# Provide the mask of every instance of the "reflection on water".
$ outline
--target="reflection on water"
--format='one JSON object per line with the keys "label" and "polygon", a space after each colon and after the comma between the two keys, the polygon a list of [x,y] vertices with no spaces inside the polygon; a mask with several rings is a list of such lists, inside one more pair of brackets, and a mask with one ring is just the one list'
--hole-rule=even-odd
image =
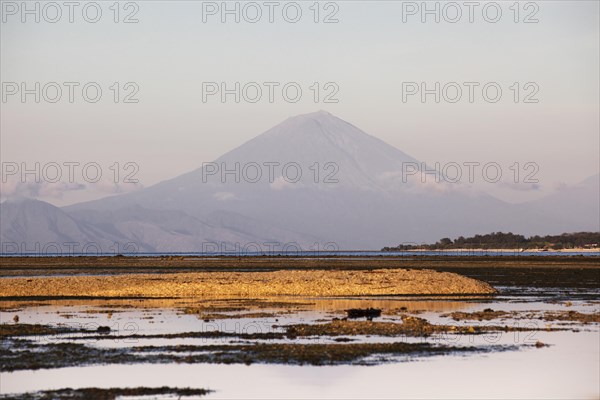
{"label": "reflection on water", "polygon": [[543,351],[537,349],[468,357],[446,356],[411,362],[364,367],[360,366],[329,366],[325,367],[269,365],[120,365],[17,372],[2,375],[3,393],[43,389],[56,389],[67,386],[76,387],[132,387],[154,385],[159,386],[208,388],[216,390],[206,398],[337,398],[341,399],[364,398],[533,398],[598,398],[598,340],[588,336],[586,341],[596,345],[591,349],[580,348],[567,338],[553,340],[556,345]]}
{"label": "reflection on water", "polygon": [[[210,300],[139,300],[23,302],[3,302],[0,322],[7,323],[17,314],[21,323],[63,324],[93,328],[102,325],[112,326],[114,334],[133,334],[154,335],[215,330],[245,333],[280,331],[282,326],[295,323],[318,323],[341,317],[348,308],[376,307],[385,310],[380,321],[399,321],[398,311],[413,313],[434,323],[453,324],[532,324],[570,327],[565,331],[507,332],[493,335],[436,335],[426,338],[363,336],[353,337],[354,342],[431,342],[450,345],[477,346],[518,345],[517,351],[509,351],[425,357],[396,357],[395,361],[373,366],[342,365],[338,366],[295,366],[276,364],[229,365],[219,364],[156,364],[106,365],[1,373],[1,394],[66,388],[159,386],[205,388],[214,390],[207,398],[487,398],[598,398],[600,394],[600,330],[598,324],[577,325],[561,322],[548,323],[537,319],[524,320],[510,317],[500,320],[477,322],[454,321],[443,314],[455,311],[473,312],[489,308],[500,311],[525,311],[534,313],[571,310],[585,313],[600,312],[598,301],[575,300],[566,304],[549,299],[497,298],[493,300],[472,298],[464,299],[400,298],[346,299],[278,298],[258,302],[241,299],[236,301]],[[187,338],[169,339],[149,338],[96,340],[90,346],[130,348],[137,346],[236,344],[237,338]],[[308,337],[300,339],[278,339],[267,342],[330,343],[332,338]],[[51,338],[56,342],[76,341],[86,334],[63,334]],[[262,312],[260,317],[232,318],[243,314]],[[220,318],[204,320],[203,310]],[[532,345],[539,341],[550,346],[539,349]],[[49,339],[41,337],[30,337],[35,343]],[[199,306],[199,313],[188,311]]]}

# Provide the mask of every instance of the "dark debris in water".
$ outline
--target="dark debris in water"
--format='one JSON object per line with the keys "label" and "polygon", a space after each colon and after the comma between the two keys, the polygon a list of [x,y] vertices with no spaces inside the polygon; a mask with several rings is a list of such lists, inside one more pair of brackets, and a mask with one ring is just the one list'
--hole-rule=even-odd
{"label": "dark debris in water", "polygon": [[426,337],[435,334],[451,333],[452,334],[483,334],[493,332],[532,331],[548,330],[548,328],[541,329],[532,327],[506,326],[492,325],[477,325],[461,326],[432,324],[422,318],[406,315],[402,315],[402,323],[386,322],[334,320],[328,323],[320,324],[298,324],[285,326],[288,338],[315,336],[343,336],[364,335],[422,337]]}
{"label": "dark debris in water", "polygon": [[68,388],[57,390],[42,391],[15,395],[0,395],[0,399],[27,400],[87,400],[91,399],[98,400],[114,400],[118,398],[123,398],[145,396],[174,396],[190,398],[198,398],[212,392],[205,389],[181,388],[173,388],[164,386],[157,388],[142,387],[132,388],[110,388],[106,389],[100,388],[90,388],[74,389]]}
{"label": "dark debris in water", "polygon": [[544,320],[549,321],[577,322],[585,324],[592,323],[600,323],[600,313],[582,313],[572,310],[567,311],[549,311],[544,313],[543,318]]}
{"label": "dark debris in water", "polygon": [[382,310],[374,308],[366,308],[364,309],[356,308],[347,310],[347,314],[348,318],[353,319],[362,318],[366,318],[371,321],[373,318],[380,317]]}
{"label": "dark debris in water", "polygon": [[36,343],[23,339],[9,339],[0,341],[0,372],[7,372],[19,370],[34,370],[86,365],[97,364],[104,364],[139,361],[144,362],[143,358],[128,355],[128,350],[118,349],[103,349],[76,343]]}
{"label": "dark debris in water", "polygon": [[584,324],[595,323],[600,323],[600,313],[583,313],[573,310],[563,311],[565,310],[540,312],[526,311],[497,311],[487,308],[482,311],[472,312],[459,312],[459,311],[440,315],[443,317],[450,317],[456,321],[472,320],[483,321],[487,321],[497,319],[514,319],[541,320],[549,322],[575,322]]}
{"label": "dark debris in water", "polygon": [[66,327],[58,327],[47,325],[14,323],[16,324],[0,324],[0,338],[23,336],[54,335],[55,334],[79,332],[79,330]]}
{"label": "dark debris in water", "polygon": [[[171,362],[184,363],[203,363],[246,364],[261,363],[295,365],[375,365],[383,361],[374,362],[367,359],[372,356],[387,356],[391,362],[395,356],[429,356],[454,353],[471,353],[492,351],[490,347],[480,348],[473,346],[450,346],[421,343],[394,342],[390,343],[310,344],[286,343],[257,343],[234,346],[219,345],[203,346],[184,345],[155,347],[156,346],[136,347],[135,351],[141,354],[147,354],[156,353],[157,357],[167,357]],[[504,350],[508,349],[499,347],[494,350]]]}
{"label": "dark debris in water", "polygon": [[507,318],[512,316],[516,313],[512,312],[500,311],[495,311],[491,308],[487,308],[482,311],[467,313],[469,312],[462,312],[458,311],[447,314],[442,314],[441,317],[451,317],[454,321],[467,320],[488,321],[490,320]]}
{"label": "dark debris in water", "polygon": [[213,363],[238,364],[269,363],[299,365],[331,365],[348,364],[369,365],[374,363],[366,359],[371,356],[383,355],[390,357],[406,355],[427,356],[459,352],[465,353],[493,351],[490,347],[481,347],[471,346],[465,347],[437,345],[429,343],[408,343],[404,342],[382,343],[334,343],[330,344],[316,343],[246,343],[242,344],[149,346],[135,346],[127,348],[103,348],[91,346],[81,343],[34,343],[25,339],[9,339],[0,342],[0,371],[5,372],[20,370],[33,370],[104,364],[165,363]]}
{"label": "dark debris in water", "polygon": [[111,332],[111,328],[108,326],[99,326],[97,329],[97,333],[106,334],[110,333]]}

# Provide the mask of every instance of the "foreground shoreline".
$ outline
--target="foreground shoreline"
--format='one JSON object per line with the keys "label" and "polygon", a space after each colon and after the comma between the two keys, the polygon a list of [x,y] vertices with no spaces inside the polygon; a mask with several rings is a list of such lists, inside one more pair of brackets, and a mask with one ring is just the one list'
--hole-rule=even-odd
{"label": "foreground shoreline", "polygon": [[[423,374],[414,360],[428,360],[428,378],[437,383],[451,371],[460,371],[452,381],[464,379],[466,365],[475,365],[469,375],[492,387],[496,362],[508,359],[522,370],[539,371],[538,378],[525,377],[519,384],[538,393],[541,381],[547,387],[547,374],[557,370],[557,388],[563,387],[566,378],[575,383],[569,389],[583,387],[596,398],[600,260],[587,257],[399,257],[321,258],[251,257],[197,258],[168,256],[147,258],[129,257],[88,257],[0,259],[0,353],[4,398],[89,398],[91,393],[174,393],[210,389],[231,397],[231,375],[236,379],[253,374],[243,393],[257,381],[264,390],[255,397],[265,398],[277,384],[269,377],[282,375],[286,385],[300,373],[328,374],[335,370],[328,366],[351,368],[354,376],[336,387],[346,387],[353,381],[365,382],[364,373],[374,370],[377,375],[389,368],[390,378],[381,381],[388,393],[397,392],[397,376],[412,382]],[[452,280],[464,289],[464,283],[497,288],[497,293],[474,295],[437,294],[336,296],[328,292],[320,296],[255,296],[257,286],[284,294],[297,284],[309,289],[330,288],[382,291],[418,284],[416,288],[447,287]],[[227,285],[237,289],[245,281],[253,295],[217,296]],[[83,296],[99,286],[116,291],[111,297]],[[162,289],[164,285],[184,292],[157,291],[162,297],[153,297],[146,289]],[[200,297],[203,283],[211,283],[210,297]],[[34,296],[40,291],[61,293],[65,296]],[[578,368],[561,361],[575,356]],[[124,383],[121,377],[138,375],[142,378]],[[190,376],[190,380],[170,381],[170,376]],[[228,377],[226,381],[210,379],[210,374]],[[327,382],[338,382],[340,377],[333,374]],[[21,296],[9,297],[10,292],[20,291]],[[356,311],[371,312],[357,317]]]}

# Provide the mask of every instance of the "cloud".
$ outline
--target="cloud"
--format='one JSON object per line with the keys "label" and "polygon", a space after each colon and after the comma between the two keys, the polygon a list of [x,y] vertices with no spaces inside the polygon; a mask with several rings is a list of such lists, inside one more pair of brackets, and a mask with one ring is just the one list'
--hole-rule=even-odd
{"label": "cloud", "polygon": [[225,201],[235,199],[237,198],[235,194],[231,192],[217,192],[212,196],[216,199],[220,201]]}
{"label": "cloud", "polygon": [[558,192],[559,191],[564,191],[568,190],[571,186],[568,184],[564,182],[557,182],[553,184],[553,189]]}
{"label": "cloud", "polygon": [[74,183],[58,182],[54,183],[44,182],[21,182],[14,180],[10,180],[6,182],[0,183],[0,198],[5,199],[18,197],[39,198],[47,198],[60,199],[67,192],[82,190],[86,189],[86,185],[78,183]]}
{"label": "cloud", "polygon": [[85,190],[89,192],[95,192],[103,194],[116,194],[132,192],[143,188],[143,185],[136,183],[116,183],[109,181],[102,181],[95,183],[87,183],[87,184],[75,182],[48,182],[44,181],[38,182],[22,182],[17,179],[9,180],[0,184],[0,198],[5,199],[22,198],[20,197],[46,199],[62,199],[64,195],[70,192]]}
{"label": "cloud", "polygon": [[144,188],[143,184],[137,183],[117,183],[110,181],[100,181],[100,182],[88,184],[87,187],[90,190],[94,190],[102,193],[109,194],[119,194],[133,192]]}
{"label": "cloud", "polygon": [[541,186],[537,183],[524,183],[506,182],[502,182],[501,185],[510,189],[523,192],[537,191],[541,190]]}
{"label": "cloud", "polygon": [[277,178],[271,183],[270,184],[270,188],[273,190],[281,190],[290,189],[302,186],[302,184],[298,182],[299,183],[294,183],[287,180],[282,176],[281,176]]}
{"label": "cloud", "polygon": [[444,180],[443,176],[440,174],[425,173],[420,171],[413,171],[410,173],[404,173],[401,171],[389,171],[379,175],[379,180],[387,187],[394,187],[398,189],[403,189],[411,193],[446,193],[457,189],[461,184],[461,182],[453,182]]}

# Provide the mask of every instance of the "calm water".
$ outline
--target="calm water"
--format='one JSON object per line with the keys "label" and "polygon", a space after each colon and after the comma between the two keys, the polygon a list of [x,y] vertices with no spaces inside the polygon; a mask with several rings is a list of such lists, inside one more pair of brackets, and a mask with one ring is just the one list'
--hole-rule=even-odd
{"label": "calm water", "polygon": [[[503,333],[484,335],[437,335],[427,338],[360,336],[357,341],[372,342],[403,341],[412,342],[428,341],[441,344],[485,347],[512,346],[517,348],[505,351],[425,357],[397,356],[394,361],[373,366],[300,366],[257,364],[249,365],[197,364],[163,364],[105,365],[32,371],[19,371],[0,374],[2,394],[64,388],[161,386],[207,388],[216,391],[205,398],[536,398],[572,398],[597,399],[600,395],[600,328],[598,324],[578,325],[534,319],[502,320],[502,325],[574,327],[579,331]],[[301,322],[312,323],[344,314],[343,310],[357,306],[373,306],[388,309],[404,307],[433,323],[474,325],[499,322],[461,322],[440,315],[454,311],[479,311],[489,307],[495,310],[540,312],[572,310],[587,313],[600,312],[600,302],[587,300],[557,301],[556,296],[498,297],[491,301],[481,300],[383,298],[379,299],[301,299],[312,304],[299,311],[275,317],[212,320],[208,322],[155,301],[137,302],[133,308],[126,302],[115,302],[108,307],[98,302],[57,301],[52,303],[24,305],[0,312],[0,323],[10,321],[18,314],[21,323],[63,324],[92,328],[99,325],[108,325],[122,334],[132,333],[151,334],[220,330],[250,333],[276,331],[280,328],[274,326]],[[95,342],[91,346],[126,348],[145,345],[178,345],[236,344],[234,339],[155,339],[103,340]],[[307,338],[292,342],[329,343],[331,338]],[[66,334],[53,337],[53,341],[72,341],[76,335]],[[532,347],[538,340],[551,346],[541,348]],[[399,316],[384,316],[378,320],[398,320]],[[41,342],[49,339],[40,337],[30,340]]]}

